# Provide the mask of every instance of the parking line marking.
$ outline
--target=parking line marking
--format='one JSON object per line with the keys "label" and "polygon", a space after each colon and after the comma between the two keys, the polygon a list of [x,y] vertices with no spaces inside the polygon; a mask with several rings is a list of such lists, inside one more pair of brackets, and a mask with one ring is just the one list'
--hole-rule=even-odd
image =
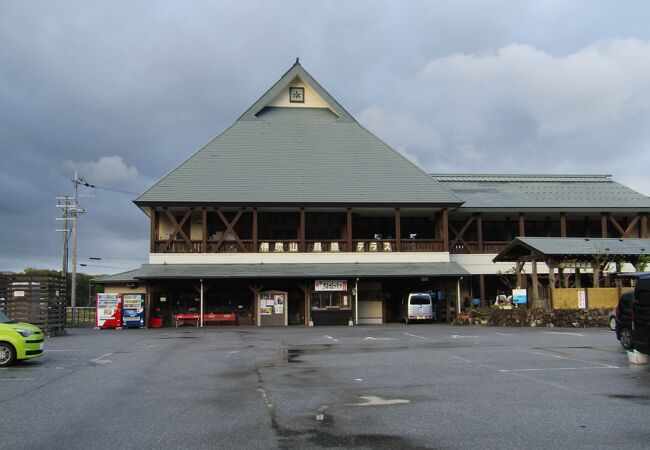
{"label": "parking line marking", "polygon": [[385,341],[390,340],[398,340],[394,338],[376,338],[369,336],[367,337],[365,337],[364,340],[381,340]]}
{"label": "parking line marking", "polygon": [[584,337],[584,334],[568,332],[558,332],[550,331],[548,332],[543,332],[543,334],[558,335],[568,335]]}
{"label": "parking line marking", "polygon": [[472,363],[474,362],[470,360],[462,357],[456,356],[452,356],[453,359],[455,359],[468,363]]}
{"label": "parking line marking", "polygon": [[328,335],[324,335],[324,337],[335,342],[339,342],[339,340],[332,337]]}
{"label": "parking line marking", "polygon": [[506,336],[514,336],[513,334],[498,332],[490,332],[497,335]]}
{"label": "parking line marking", "polygon": [[559,355],[554,355],[541,352],[531,352],[534,354],[553,358],[578,362],[584,363],[591,364],[598,367],[621,368],[618,366],[609,365],[591,361],[574,358],[567,357]]}
{"label": "parking line marking", "polygon": [[599,366],[595,367],[571,367],[549,368],[538,368],[516,369],[500,369],[499,372],[524,372],[543,371],[566,370],[586,370],[609,369],[619,369],[622,367],[614,366]]}
{"label": "parking line marking", "polygon": [[417,335],[409,333],[403,333],[408,336],[422,339],[431,340],[432,340],[431,338]]}

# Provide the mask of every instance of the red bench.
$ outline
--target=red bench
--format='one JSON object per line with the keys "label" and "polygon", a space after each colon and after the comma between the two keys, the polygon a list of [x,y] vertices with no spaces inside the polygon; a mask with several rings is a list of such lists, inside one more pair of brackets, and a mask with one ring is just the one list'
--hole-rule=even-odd
{"label": "red bench", "polygon": [[235,313],[220,314],[212,313],[210,314],[204,314],[204,319],[203,317],[204,322],[217,322],[221,323],[222,322],[229,323],[235,326],[237,318]]}
{"label": "red bench", "polygon": [[175,323],[175,327],[178,327],[179,323],[182,324],[189,323],[193,323],[198,327],[200,323],[200,314],[176,314],[174,317]]}

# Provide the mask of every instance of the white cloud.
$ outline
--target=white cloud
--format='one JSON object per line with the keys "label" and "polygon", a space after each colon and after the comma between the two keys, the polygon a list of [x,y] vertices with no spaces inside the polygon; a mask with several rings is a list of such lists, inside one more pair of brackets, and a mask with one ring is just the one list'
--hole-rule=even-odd
{"label": "white cloud", "polygon": [[429,125],[400,112],[390,110],[376,105],[372,105],[361,112],[358,116],[358,121],[390,145],[399,148],[424,148],[433,149],[440,148],[442,144],[441,136]]}
{"label": "white cloud", "polygon": [[114,184],[118,182],[134,179],[139,176],[139,172],[135,166],[129,166],[124,162],[122,157],[117,155],[100,157],[97,161],[83,162],[65,161],[63,164],[66,169],[79,171],[79,176],[93,184]]}
{"label": "white cloud", "polygon": [[616,123],[650,107],[650,41],[630,39],[599,42],[568,55],[558,57],[527,45],[513,44],[487,54],[468,54],[458,53],[431,61],[419,72],[420,80],[439,89],[449,90],[453,107],[473,111],[479,110],[484,112],[501,107],[521,108],[536,122],[538,137],[560,137],[591,130],[607,124]]}

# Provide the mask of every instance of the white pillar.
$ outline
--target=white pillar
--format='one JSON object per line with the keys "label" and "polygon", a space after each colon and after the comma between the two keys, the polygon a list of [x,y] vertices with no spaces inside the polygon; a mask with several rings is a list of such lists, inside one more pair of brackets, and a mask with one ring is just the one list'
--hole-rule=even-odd
{"label": "white pillar", "polygon": [[460,280],[461,282],[462,278],[461,276],[457,281],[457,298],[456,315],[460,314],[461,312],[461,298],[460,300],[461,295]]}
{"label": "white pillar", "polygon": [[204,280],[200,279],[200,326],[203,327],[204,325],[204,290],[203,281]]}
{"label": "white pillar", "polygon": [[355,325],[358,325],[358,277],[355,281],[355,287],[354,291],[355,299]]}

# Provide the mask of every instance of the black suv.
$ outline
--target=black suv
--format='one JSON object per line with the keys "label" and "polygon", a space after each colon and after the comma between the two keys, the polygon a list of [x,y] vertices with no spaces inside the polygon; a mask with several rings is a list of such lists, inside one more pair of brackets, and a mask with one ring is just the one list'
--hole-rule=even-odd
{"label": "black suv", "polygon": [[633,348],[632,323],[632,307],[634,291],[629,291],[624,293],[620,296],[618,304],[615,310],[615,320],[616,324],[615,328],[616,336],[624,349],[628,350]]}
{"label": "black suv", "polygon": [[643,276],[638,279],[635,287],[633,305],[633,344],[635,349],[646,354],[650,354],[650,276]]}

